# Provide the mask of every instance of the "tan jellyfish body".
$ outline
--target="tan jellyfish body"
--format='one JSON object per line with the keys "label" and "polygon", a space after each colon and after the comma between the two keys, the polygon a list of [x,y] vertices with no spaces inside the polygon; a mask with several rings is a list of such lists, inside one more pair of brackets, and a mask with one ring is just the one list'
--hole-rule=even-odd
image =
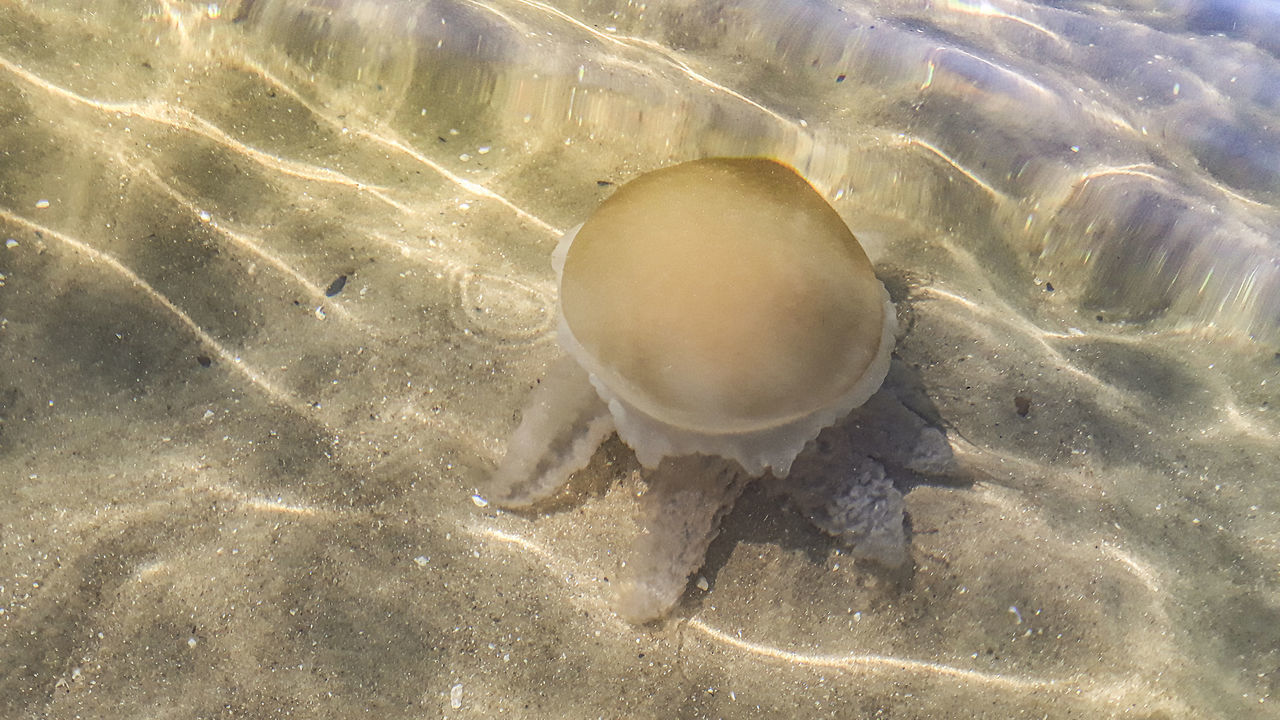
{"label": "tan jellyfish body", "polygon": [[[700,567],[721,520],[751,479],[771,473],[818,527],[854,542],[854,550],[895,564],[903,559],[902,498],[877,462],[846,447],[840,430],[787,473],[806,443],[868,400],[886,379],[896,327],[895,310],[860,244],[827,201],[793,170],[773,160],[757,159],[703,159],[648,173],[622,186],[580,227],[566,234],[552,255],[560,281],[559,341],[568,354],[557,360],[531,394],[486,493],[498,505],[523,508],[548,497],[588,462],[600,443],[616,430],[645,467],[646,490],[637,500],[640,532],[627,552],[615,600],[616,612],[635,623],[663,617],[678,600],[691,573]],[[875,415],[888,423],[874,426],[867,437],[887,451],[895,449],[876,433],[894,426],[923,441],[922,420],[882,397]],[[927,446],[949,457],[944,439]],[[915,462],[911,453],[898,452],[900,464]]]}
{"label": "tan jellyfish body", "polygon": [[561,281],[560,342],[580,364],[609,408],[619,433],[646,466],[655,467],[663,457],[697,453],[737,460],[749,473],[785,476],[803,445],[876,392],[887,373],[896,325],[894,310],[865,253],[835,210],[798,173],[770,159],[703,159],[652,172],[625,184],[557,248],[553,261]]}

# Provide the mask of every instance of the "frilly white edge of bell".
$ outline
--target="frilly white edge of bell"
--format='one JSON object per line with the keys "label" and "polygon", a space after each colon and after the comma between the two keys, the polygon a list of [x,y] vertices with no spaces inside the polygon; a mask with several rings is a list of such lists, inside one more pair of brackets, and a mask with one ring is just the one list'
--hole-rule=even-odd
{"label": "frilly white edge of bell", "polygon": [[559,342],[565,350],[582,364],[584,358],[590,381],[609,408],[619,435],[635,452],[642,465],[649,468],[656,467],[664,457],[694,454],[716,455],[736,461],[752,475],[762,475],[767,469],[780,478],[787,475],[796,456],[824,428],[833,424],[867,401],[881,386],[888,372],[897,329],[896,310],[882,284],[881,288],[884,315],[880,344],[876,355],[859,380],[847,391],[825,406],[798,420],[770,428],[743,433],[722,434],[702,433],[672,426],[655,419],[633,406],[610,389],[591,368],[590,356],[572,334],[562,314],[558,319]]}

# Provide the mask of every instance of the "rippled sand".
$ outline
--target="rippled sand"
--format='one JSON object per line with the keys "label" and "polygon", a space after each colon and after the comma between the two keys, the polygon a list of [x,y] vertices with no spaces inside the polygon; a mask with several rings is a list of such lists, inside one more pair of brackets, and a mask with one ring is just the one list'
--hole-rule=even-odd
{"label": "rippled sand", "polygon": [[[1157,13],[1142,5],[1045,7],[1008,2],[828,6],[820,3],[544,3],[533,0],[154,3],[19,2],[0,2],[0,493],[0,715],[7,717],[557,717],[1274,718],[1280,674],[1280,421],[1280,244],[1279,20],[1269,4],[1219,3]],[[609,611],[620,546],[635,528],[636,460],[617,440],[607,443],[565,497],[541,514],[499,513],[471,495],[501,455],[523,398],[556,353],[550,248],[620,182],[670,162],[715,154],[771,154],[804,171],[867,242],[908,326],[896,355],[917,374],[963,464],[962,483],[906,487],[912,562],[899,574],[861,563],[761,490],[747,490],[670,620],[632,628]]]}

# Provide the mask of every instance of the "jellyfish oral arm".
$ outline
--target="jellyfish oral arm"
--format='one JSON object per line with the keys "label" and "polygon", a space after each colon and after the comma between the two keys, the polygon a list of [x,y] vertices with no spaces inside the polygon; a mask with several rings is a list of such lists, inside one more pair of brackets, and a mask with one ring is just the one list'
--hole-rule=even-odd
{"label": "jellyfish oral arm", "polygon": [[752,477],[736,463],[714,456],[689,455],[665,458],[656,469],[646,476],[647,489],[640,499],[640,512],[643,531],[631,548],[617,602],[617,613],[629,622],[642,623],[662,618],[675,605],[685,590],[689,577],[703,565],[708,547],[718,534],[721,519],[727,514]]}
{"label": "jellyfish oral arm", "polygon": [[506,454],[485,490],[489,500],[508,507],[528,506],[553,494],[567,482],[570,475],[586,466],[599,445],[614,432],[614,424],[608,410],[588,380],[588,375],[569,357],[557,359],[526,401],[521,422],[510,438]]}

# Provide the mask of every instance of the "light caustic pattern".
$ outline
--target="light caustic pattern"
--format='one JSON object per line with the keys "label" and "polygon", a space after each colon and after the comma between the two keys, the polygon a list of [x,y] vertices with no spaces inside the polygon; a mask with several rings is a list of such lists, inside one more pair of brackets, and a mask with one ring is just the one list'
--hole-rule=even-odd
{"label": "light caustic pattern", "polygon": [[[581,4],[522,0],[164,3],[141,13],[130,3],[100,3],[94,15],[51,3],[0,3],[0,24],[25,39],[0,48],[0,461],[13,468],[0,526],[0,665],[25,669],[0,678],[0,715],[98,715],[127,706],[198,717],[228,705],[345,717],[383,705],[486,716],[551,702],[592,715],[799,715],[936,717],[988,706],[992,717],[1234,717],[1269,706],[1275,685],[1277,506],[1253,479],[1275,464],[1274,369],[1255,350],[1277,337],[1277,142],[1265,82],[1280,74],[1262,13],[1242,2],[1239,28],[1133,9],[1096,17],[1015,2],[880,5],[744,2],[725,13],[686,3]],[[917,372],[973,484],[910,489],[913,566],[908,578],[877,575],[749,491],[700,581],[666,624],[632,628],[609,611],[634,492],[643,490],[624,447],[607,444],[577,485],[588,489],[539,517],[501,513],[469,496],[502,452],[521,398],[556,354],[549,249],[621,181],[668,162],[715,154],[767,154],[794,164],[868,237],[909,329],[897,355]]]}

